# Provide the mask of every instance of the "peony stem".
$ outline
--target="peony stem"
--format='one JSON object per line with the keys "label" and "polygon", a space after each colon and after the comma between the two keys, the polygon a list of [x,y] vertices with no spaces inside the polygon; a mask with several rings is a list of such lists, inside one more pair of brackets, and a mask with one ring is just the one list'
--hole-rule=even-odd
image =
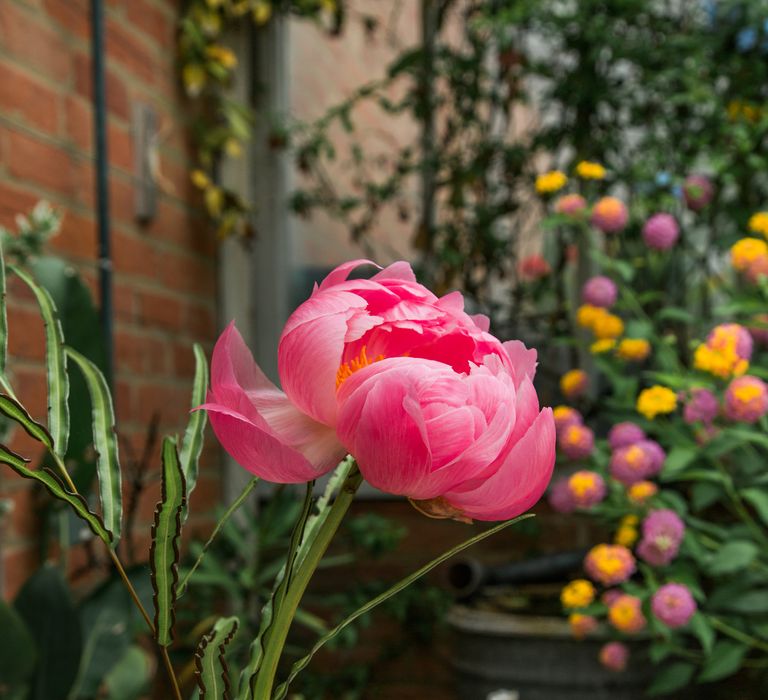
{"label": "peony stem", "polygon": [[303,560],[294,574],[279,608],[274,612],[275,616],[260,668],[256,676],[252,698],[262,700],[268,700],[271,696],[279,661],[293,620],[300,602],[313,574],[330,544],[354,498],[356,492],[362,482],[362,477],[357,467],[353,469],[342,485],[339,492],[326,518],[310,545]]}

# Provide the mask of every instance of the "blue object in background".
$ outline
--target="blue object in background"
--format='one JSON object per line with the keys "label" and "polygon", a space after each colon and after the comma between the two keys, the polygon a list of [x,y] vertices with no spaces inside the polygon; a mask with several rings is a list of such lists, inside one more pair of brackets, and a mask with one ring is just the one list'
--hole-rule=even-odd
{"label": "blue object in background", "polygon": [[655,182],[658,187],[668,187],[671,181],[671,176],[669,172],[665,171],[659,171],[656,175]]}
{"label": "blue object in background", "polygon": [[752,27],[746,27],[739,31],[736,36],[736,47],[738,52],[745,53],[750,51],[756,47],[758,42],[758,33],[756,29]]}

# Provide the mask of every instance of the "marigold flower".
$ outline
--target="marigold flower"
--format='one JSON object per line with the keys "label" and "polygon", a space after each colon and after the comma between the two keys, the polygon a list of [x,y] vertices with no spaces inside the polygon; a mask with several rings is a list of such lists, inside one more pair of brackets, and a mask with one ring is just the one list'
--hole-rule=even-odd
{"label": "marigold flower", "polygon": [[584,394],[588,385],[588,378],[585,371],[578,369],[567,371],[560,379],[560,389],[564,396],[569,399],[576,398]]}
{"label": "marigold flower", "polygon": [[606,494],[606,485],[601,475],[593,471],[585,470],[580,470],[570,476],[568,482],[568,487],[577,506],[584,508],[588,508],[597,504],[603,500]]}
{"label": "marigold flower", "polygon": [[594,433],[590,428],[581,424],[575,424],[565,428],[558,434],[557,441],[558,446],[569,459],[575,460],[584,459],[592,454],[594,447]]}
{"label": "marigold flower", "polygon": [[589,348],[590,353],[596,355],[608,353],[616,347],[617,341],[611,338],[598,340],[591,344]]}
{"label": "marigold flower", "polygon": [[554,170],[538,175],[535,182],[535,188],[538,193],[543,194],[550,194],[558,191],[564,187],[567,182],[567,177],[562,171]]}
{"label": "marigold flower", "polygon": [[748,228],[751,232],[758,233],[768,238],[768,211],[760,211],[751,216],[748,222]]}
{"label": "marigold flower", "polygon": [[591,221],[594,226],[605,233],[615,233],[620,231],[626,226],[629,217],[629,213],[625,204],[620,200],[614,197],[602,197],[594,206],[592,212]]}
{"label": "marigold flower", "polygon": [[425,512],[457,519],[503,520],[527,509],[541,497],[550,479],[555,457],[555,428],[550,409],[540,410],[532,382],[537,355],[516,341],[502,343],[488,333],[488,318],[465,314],[462,295],[455,293],[439,298],[417,282],[408,263],[397,262],[368,279],[347,279],[352,270],[369,261],[345,263],[332,271],[287,321],[278,346],[278,370],[284,392],[279,390],[258,368],[233,324],[226,329],[214,348],[211,370],[211,388],[205,408],[221,444],[243,467],[267,480],[286,484],[310,481],[335,467],[345,454],[352,453],[366,481],[385,492],[407,496]]}
{"label": "marigold flower", "polygon": [[592,330],[596,338],[601,339],[615,339],[622,335],[624,331],[624,323],[620,317],[609,313],[605,313],[598,316],[595,320]]}
{"label": "marigold flower", "polygon": [[599,662],[606,668],[612,671],[621,672],[625,670],[629,659],[629,649],[625,644],[616,641],[606,643],[600,650],[599,655]]}
{"label": "marigold flower", "polygon": [[677,406],[677,397],[674,391],[666,387],[655,385],[641,391],[638,397],[636,405],[636,410],[641,414],[650,420],[654,419],[657,415],[671,413],[675,411]]}
{"label": "marigold flower", "polygon": [[768,412],[768,385],[758,377],[747,375],[732,380],[725,393],[725,415],[730,420],[748,423],[755,423]]}
{"label": "marigold flower", "polygon": [[738,271],[747,272],[752,264],[759,259],[768,257],[768,243],[764,240],[752,237],[745,237],[733,244],[730,250],[731,260],[732,266]]}
{"label": "marigold flower", "polygon": [[633,504],[640,505],[644,504],[658,492],[658,488],[656,484],[650,481],[644,480],[645,481],[636,482],[630,485],[627,489],[627,497]]}
{"label": "marigold flower", "polygon": [[688,587],[683,584],[675,583],[668,583],[657,590],[652,597],[651,608],[654,615],[669,628],[675,629],[685,626],[697,611],[697,605]]}
{"label": "marigold flower", "polygon": [[683,418],[686,423],[690,424],[699,422],[709,424],[716,418],[719,412],[719,403],[717,398],[710,390],[703,388],[696,388],[691,391],[685,403],[683,411]]}
{"label": "marigold flower", "polygon": [[556,512],[564,514],[572,513],[576,509],[576,505],[569,487],[567,476],[557,480],[551,485],[548,496],[548,501],[551,508]]}
{"label": "marigold flower", "polygon": [[643,629],[647,625],[646,620],[642,612],[642,601],[637,597],[632,595],[624,594],[619,597],[610,607],[608,611],[608,619],[613,626],[620,631],[628,633],[637,632]]}
{"label": "marigold flower", "polygon": [[665,213],[657,213],[650,217],[645,223],[642,230],[642,235],[645,242],[648,247],[656,250],[667,250],[673,247],[679,236],[680,231],[679,226],[676,220],[672,215]]}
{"label": "marigold flower", "polygon": [[576,579],[567,584],[562,590],[560,598],[564,609],[585,608],[594,601],[596,593],[594,586],[591,582],[585,579]]}
{"label": "marigold flower", "polygon": [[599,623],[597,619],[590,615],[586,615],[579,613],[572,613],[568,619],[572,634],[577,639],[582,639],[592,632],[597,629]]}
{"label": "marigold flower", "polygon": [[586,212],[587,204],[586,200],[580,194],[568,194],[560,197],[555,201],[554,208],[556,213],[569,216],[578,216]]}
{"label": "marigold flower", "polygon": [[589,551],[584,560],[584,567],[590,578],[601,583],[605,586],[617,585],[628,580],[635,570],[636,565],[635,558],[627,547],[620,545],[598,544]]}
{"label": "marigold flower", "polygon": [[598,318],[606,313],[605,309],[589,304],[584,304],[577,309],[576,316],[576,321],[579,326],[585,328],[592,330],[597,319]]}
{"label": "marigold flower", "polygon": [[602,165],[596,162],[588,161],[580,161],[576,166],[576,173],[581,179],[597,180],[601,180],[605,178],[606,170]]}
{"label": "marigold flower", "polygon": [[607,276],[600,275],[589,278],[584,284],[581,291],[581,297],[584,303],[596,307],[609,308],[615,304],[618,296],[618,289],[616,283]]}
{"label": "marigold flower", "polygon": [[617,350],[617,355],[622,359],[634,362],[640,362],[644,360],[649,356],[651,348],[650,344],[646,339],[634,338],[625,338],[620,341]]}
{"label": "marigold flower", "polygon": [[614,449],[627,446],[644,439],[646,436],[644,431],[637,425],[631,422],[622,422],[613,426],[609,432],[608,439],[610,447]]}
{"label": "marigold flower", "polygon": [[712,199],[714,194],[714,187],[710,179],[703,175],[697,174],[692,174],[687,177],[683,184],[683,194],[687,207],[693,211],[699,211],[708,205]]}
{"label": "marigold flower", "polygon": [[685,533],[685,526],[682,520],[674,511],[667,509],[659,509],[651,512],[644,520],[642,526],[642,539],[637,549],[638,555],[645,561],[653,566],[666,566],[674,560],[677,555]]}

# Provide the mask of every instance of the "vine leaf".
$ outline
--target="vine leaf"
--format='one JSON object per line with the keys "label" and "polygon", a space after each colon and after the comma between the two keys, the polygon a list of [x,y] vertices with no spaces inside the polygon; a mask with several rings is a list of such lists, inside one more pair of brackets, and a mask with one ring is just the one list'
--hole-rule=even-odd
{"label": "vine leaf", "polygon": [[182,513],[182,523],[186,520],[188,513],[188,504],[189,498],[196,485],[198,476],[199,460],[202,449],[207,418],[207,413],[203,410],[193,410],[205,403],[209,377],[207,359],[201,346],[197,342],[194,346],[194,352],[196,365],[191,404],[192,412],[184,435],[180,452],[180,461],[186,482],[187,490],[186,494],[187,502]]}
{"label": "vine leaf", "polygon": [[89,510],[88,505],[83,497],[68,490],[55,474],[47,469],[35,470],[28,468],[29,461],[12,451],[4,445],[0,445],[0,463],[6,464],[22,477],[34,480],[42,484],[50,492],[53,497],[70,505],[78,516],[86,522],[95,535],[102,539],[105,543],[110,544],[111,534],[106,528],[98,515]]}
{"label": "vine leaf", "polygon": [[65,352],[79,367],[85,379],[91,399],[92,413],[92,426],[100,499],[104,524],[112,534],[112,547],[116,548],[120,538],[122,515],[122,489],[121,470],[118,453],[118,444],[115,426],[115,417],[112,399],[107,382],[103,374],[93,362],[72,348],[66,347]]}
{"label": "vine leaf", "polygon": [[226,647],[236,635],[240,621],[235,617],[218,619],[211,631],[202,637],[195,653],[196,681],[200,691],[200,700],[229,700],[231,687],[225,655]]}
{"label": "vine leaf", "polygon": [[68,402],[69,388],[69,379],[67,374],[63,332],[54,301],[48,291],[39,285],[25,272],[14,266],[8,266],[33,292],[40,308],[44,323],[46,339],[46,364],[48,391],[48,429],[52,437],[56,454],[63,458],[67,450],[70,423]]}
{"label": "vine leaf", "polygon": [[181,531],[181,513],[186,501],[185,492],[186,486],[178,455],[175,438],[165,437],[162,447],[162,496],[155,510],[150,553],[151,578],[154,592],[153,599],[155,610],[154,623],[158,645],[169,646],[173,640],[173,628],[175,620],[174,608],[177,594],[179,553],[178,542]]}
{"label": "vine leaf", "polygon": [[12,398],[4,394],[0,394],[0,412],[17,423],[34,439],[46,446],[49,450],[53,451],[53,439],[47,429],[31,417],[23,405]]}

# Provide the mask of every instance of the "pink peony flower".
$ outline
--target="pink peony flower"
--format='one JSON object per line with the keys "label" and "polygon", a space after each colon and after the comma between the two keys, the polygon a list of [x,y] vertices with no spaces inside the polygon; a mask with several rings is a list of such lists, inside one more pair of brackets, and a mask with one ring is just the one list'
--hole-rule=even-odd
{"label": "pink peony flower", "polygon": [[701,388],[697,388],[692,390],[685,404],[683,414],[684,421],[689,424],[700,422],[710,425],[719,413],[719,403],[716,396],[712,392],[707,389]]}
{"label": "pink peony flower", "polygon": [[678,583],[670,583],[660,587],[652,597],[651,606],[654,615],[663,623],[670,628],[675,629],[686,625],[697,611],[697,605],[688,587]]}
{"label": "pink peony flower", "polygon": [[558,513],[567,514],[571,513],[576,509],[576,505],[568,483],[568,477],[564,477],[557,480],[551,485],[548,496],[548,501],[552,509]]}
{"label": "pink peony flower", "polygon": [[557,213],[569,216],[577,216],[583,213],[587,207],[587,202],[580,194],[568,194],[560,197],[555,201],[554,208]]}
{"label": "pink peony flower", "polygon": [[644,519],[642,526],[642,539],[637,548],[638,555],[645,561],[654,566],[666,566],[677,556],[685,531],[685,526],[682,520],[674,511],[668,509],[654,510]]}
{"label": "pink peony flower", "polygon": [[599,503],[605,498],[606,492],[606,487],[605,482],[600,474],[587,470],[580,470],[571,475],[568,480],[568,486],[574,502],[578,507],[585,508],[589,508]]}
{"label": "pink peony flower", "polygon": [[488,319],[464,314],[462,296],[455,292],[439,299],[417,282],[407,262],[395,263],[368,280],[347,280],[350,271],[368,261],[354,261],[337,267],[289,318],[278,345],[278,368],[285,394],[276,388],[257,367],[233,325],[222,334],[213,353],[211,389],[205,408],[220,442],[243,467],[267,480],[285,483],[308,481],[333,468],[347,451],[354,455],[365,478],[380,489],[420,500],[435,499],[443,514],[461,518],[504,519],[523,511],[539,499],[549,480],[554,462],[555,430],[550,408],[540,411],[532,383],[536,354],[515,341],[503,344],[487,332]]}
{"label": "pink peony flower", "polygon": [[613,426],[609,432],[608,437],[609,445],[614,450],[621,447],[625,447],[644,439],[646,436],[643,430],[637,424],[630,422],[622,422]]}
{"label": "pink peony flower", "polygon": [[627,665],[629,658],[629,650],[626,645],[617,641],[604,644],[599,653],[599,659],[601,664],[607,669],[618,672],[624,671]]}
{"label": "pink peony flower", "polygon": [[672,215],[665,213],[657,213],[650,217],[645,223],[642,230],[643,239],[648,247],[657,250],[667,250],[675,245],[680,232],[678,223]]}
{"label": "pink peony flower", "polygon": [[602,197],[594,206],[592,211],[591,222],[598,229],[606,233],[615,233],[621,231],[626,225],[628,221],[629,215],[626,205],[620,200],[614,197]]}
{"label": "pink peony flower", "polygon": [[757,377],[746,375],[731,381],[725,393],[725,404],[724,413],[729,420],[753,424],[768,412],[768,385],[762,380]]}
{"label": "pink peony flower", "polygon": [[592,454],[594,447],[594,433],[589,427],[579,424],[569,426],[562,431],[558,436],[557,442],[558,446],[569,459],[576,460],[583,459]]}
{"label": "pink peony flower", "polygon": [[699,211],[708,205],[712,199],[714,194],[714,187],[710,179],[703,175],[697,174],[692,174],[687,177],[683,184],[683,194],[686,205],[693,211]]}
{"label": "pink peony flower", "polygon": [[583,302],[592,306],[606,308],[613,306],[617,300],[618,290],[616,284],[609,278],[605,276],[594,276],[585,282],[581,294]]}

